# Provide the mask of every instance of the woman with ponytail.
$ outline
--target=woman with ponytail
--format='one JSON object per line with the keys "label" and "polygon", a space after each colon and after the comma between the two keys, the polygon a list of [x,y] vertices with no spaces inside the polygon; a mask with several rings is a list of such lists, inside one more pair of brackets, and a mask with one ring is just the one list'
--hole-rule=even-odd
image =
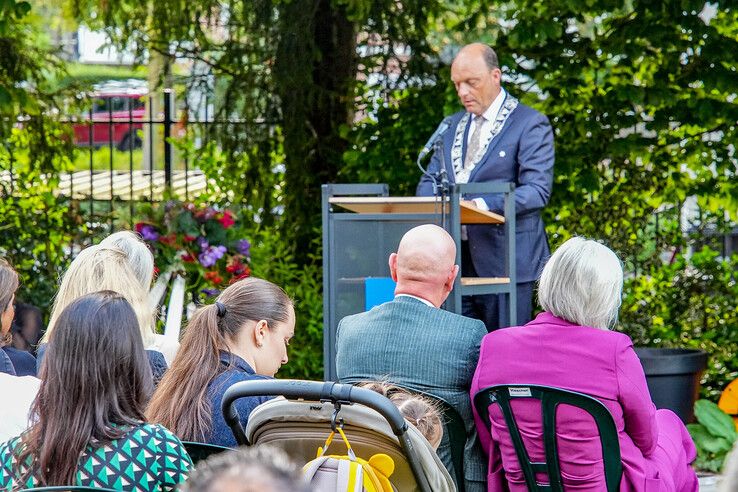
{"label": "woman with ponytail", "polygon": [[[227,388],[236,382],[271,378],[287,360],[287,346],[294,333],[295,317],[292,301],[281,288],[267,281],[251,277],[232,284],[222,292],[214,304],[200,308],[188,323],[176,358],[157,388],[149,404],[147,415],[150,421],[161,424],[170,429],[182,440],[202,442],[226,446],[237,446],[235,440],[220,411],[222,397]],[[235,405],[244,426],[252,409],[269,399],[266,397],[240,398]]]}

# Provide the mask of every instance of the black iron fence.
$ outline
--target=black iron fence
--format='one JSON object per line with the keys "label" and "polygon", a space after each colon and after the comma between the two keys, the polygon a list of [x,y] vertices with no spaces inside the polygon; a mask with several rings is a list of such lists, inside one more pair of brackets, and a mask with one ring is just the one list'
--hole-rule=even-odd
{"label": "black iron fence", "polygon": [[232,132],[234,126],[244,126],[254,123],[232,119],[217,119],[213,117],[213,105],[206,96],[195,112],[185,104],[175,104],[173,89],[165,89],[157,94],[147,94],[143,91],[99,91],[92,96],[85,113],[65,120],[71,127],[71,133],[76,148],[73,170],[60,176],[59,196],[78,203],[83,220],[95,229],[106,225],[110,231],[118,224],[132,226],[137,205],[142,202],[152,203],[170,197],[190,201],[202,193],[214,191],[215,183],[207,178],[192,157],[210,142],[210,136],[221,129]]}

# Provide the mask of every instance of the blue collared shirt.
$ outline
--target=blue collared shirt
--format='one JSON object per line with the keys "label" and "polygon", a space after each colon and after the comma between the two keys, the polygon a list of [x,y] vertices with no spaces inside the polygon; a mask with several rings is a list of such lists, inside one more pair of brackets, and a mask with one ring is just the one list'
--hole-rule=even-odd
{"label": "blue collared shirt", "polygon": [[[212,419],[212,425],[210,435],[206,437],[205,442],[228,447],[236,447],[237,443],[230,428],[226,423],[221,410],[221,404],[224,393],[232,385],[237,382],[254,380],[271,379],[270,377],[256,374],[253,368],[243,359],[233,354],[221,350],[220,355],[221,364],[228,368],[215,377],[208,387],[208,396],[210,400]],[[234,404],[239,415],[242,426],[245,428],[250,414],[258,405],[271,399],[271,397],[260,396],[237,399]]]}

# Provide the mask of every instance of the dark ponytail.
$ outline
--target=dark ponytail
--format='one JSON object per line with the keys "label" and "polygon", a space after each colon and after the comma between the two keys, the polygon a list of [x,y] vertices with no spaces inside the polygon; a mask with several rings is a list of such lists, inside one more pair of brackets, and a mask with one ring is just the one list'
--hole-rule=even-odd
{"label": "dark ponytail", "polygon": [[181,346],[172,365],[166,372],[151,400],[146,413],[149,421],[162,424],[183,440],[194,441],[203,441],[210,432],[213,412],[221,409],[211,409],[207,393],[209,385],[213,379],[228,368],[220,363],[220,351],[227,351],[229,342],[233,342],[247,323],[253,321],[266,320],[270,326],[277,322],[288,322],[292,302],[281,288],[265,280],[251,277],[236,282],[224,290],[214,304],[200,308],[188,323],[181,342]]}

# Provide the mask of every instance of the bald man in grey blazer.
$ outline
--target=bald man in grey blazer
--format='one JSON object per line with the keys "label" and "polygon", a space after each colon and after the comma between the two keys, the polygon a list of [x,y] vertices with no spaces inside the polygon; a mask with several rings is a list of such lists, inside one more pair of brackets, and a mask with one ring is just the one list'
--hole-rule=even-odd
{"label": "bald man in grey blazer", "polygon": [[[478,441],[474,424],[469,393],[470,385],[476,366],[481,341],[487,331],[483,322],[439,309],[450,293],[459,268],[455,263],[456,248],[452,239],[445,230],[434,225],[424,225],[412,229],[403,236],[397,252],[390,255],[389,262],[391,275],[396,284],[394,300],[375,307],[367,312],[345,317],[338,325],[336,366],[339,382],[350,383],[371,380],[385,380],[408,389],[428,394],[444,401],[456,410],[464,421],[467,436],[464,454],[464,487],[466,491],[486,491],[486,459]],[[437,453],[452,476],[456,479],[447,434],[445,434]]]}

